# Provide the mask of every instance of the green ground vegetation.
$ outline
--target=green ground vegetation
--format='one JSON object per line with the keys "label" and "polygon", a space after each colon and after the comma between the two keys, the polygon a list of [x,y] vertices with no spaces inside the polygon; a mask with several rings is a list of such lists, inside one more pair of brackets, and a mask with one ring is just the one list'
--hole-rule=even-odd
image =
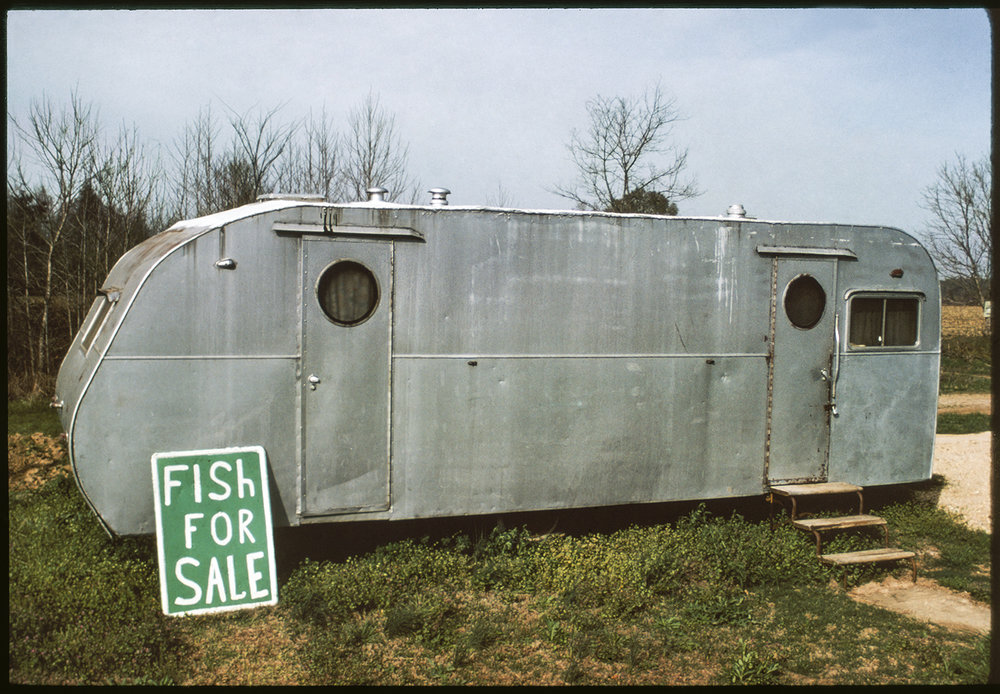
{"label": "green ground vegetation", "polygon": [[16,433],[26,435],[39,432],[49,436],[58,436],[62,431],[62,425],[59,419],[58,411],[51,407],[48,401],[36,399],[34,400],[17,400],[8,402],[8,435]]}
{"label": "green ground vegetation", "polygon": [[976,413],[961,414],[957,413],[939,413],[937,421],[937,434],[971,434],[989,431],[991,427],[991,418],[990,414]]}
{"label": "green ground vegetation", "polygon": [[989,393],[991,389],[991,337],[987,335],[946,335],[942,337],[941,355],[940,390],[943,393]]}
{"label": "green ground vegetation", "polygon": [[[279,557],[280,601],[276,607],[217,615],[169,619],[160,613],[155,544],[151,537],[111,539],[104,533],[67,476],[59,474],[39,488],[9,490],[9,673],[12,684],[637,684],[949,684],[985,682],[988,672],[988,638],[933,626],[854,601],[839,588],[840,573],[817,562],[811,540],[787,524],[725,506],[711,511],[702,505],[667,522],[623,525],[598,532],[537,534],[524,525],[380,542],[363,551],[317,560],[314,552],[287,551]],[[920,552],[920,573],[988,602],[989,535],[970,529],[933,505],[934,481],[873,502],[898,534],[893,542]],[[889,564],[850,569],[848,587],[894,573],[905,578],[909,567]],[[879,539],[844,535],[829,542],[829,551],[845,551]],[[278,546],[294,546],[296,529],[283,530]],[[332,527],[324,542],[331,547],[348,531]]]}

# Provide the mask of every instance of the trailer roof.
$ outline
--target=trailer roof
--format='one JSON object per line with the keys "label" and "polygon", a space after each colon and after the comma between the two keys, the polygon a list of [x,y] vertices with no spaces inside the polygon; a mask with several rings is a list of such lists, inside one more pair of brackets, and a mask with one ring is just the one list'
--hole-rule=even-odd
{"label": "trailer roof", "polygon": [[745,216],[718,215],[714,216],[659,215],[636,213],[618,213],[582,210],[540,209],[528,209],[479,205],[429,205],[396,203],[383,201],[362,201],[338,203],[305,200],[291,197],[264,200],[200,217],[177,221],[169,230],[198,227],[204,229],[216,228],[250,216],[292,207],[331,207],[354,208],[410,209],[440,212],[456,211],[559,216],[653,219],[729,222],[748,222],[775,225],[812,225],[891,229],[905,233],[897,227],[879,224],[860,224],[798,220],[778,220]]}

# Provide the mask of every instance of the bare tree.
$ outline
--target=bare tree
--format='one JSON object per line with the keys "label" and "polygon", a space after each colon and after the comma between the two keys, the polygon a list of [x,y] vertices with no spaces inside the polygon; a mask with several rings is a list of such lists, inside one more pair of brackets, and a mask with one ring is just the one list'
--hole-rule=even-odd
{"label": "bare tree", "polygon": [[924,190],[923,206],[931,215],[927,230],[928,241],[942,275],[959,280],[972,291],[982,306],[989,299],[992,276],[991,197],[991,167],[988,157],[984,156],[977,161],[971,162],[961,155],[957,155],[954,162],[942,164],[938,171],[938,181]]}
{"label": "bare tree", "polygon": [[266,111],[239,113],[228,107],[232,138],[228,145],[220,141],[220,131],[209,105],[202,109],[195,120],[186,126],[180,138],[174,142],[173,156],[175,164],[174,183],[177,201],[177,217],[199,216],[253,202],[260,194],[272,192],[280,177],[281,161],[286,154],[299,123],[279,123],[276,117],[281,107]]}
{"label": "bare tree", "polygon": [[328,201],[333,202],[343,199],[343,179],[338,169],[340,162],[340,144],[337,135],[324,108],[318,117],[311,113],[303,122],[298,134],[288,145],[287,154],[277,175],[278,179],[277,186],[280,190],[292,193],[320,194]]}
{"label": "bare tree", "polygon": [[148,234],[147,216],[161,176],[160,169],[150,158],[134,127],[130,129],[122,125],[115,143],[97,149],[98,158],[94,165],[93,186],[99,195],[105,211],[100,234],[98,275],[102,280],[115,261],[130,248],[143,240]]}
{"label": "bare tree", "polygon": [[75,200],[90,176],[94,149],[99,131],[95,112],[90,105],[83,102],[77,93],[72,92],[69,105],[58,110],[46,96],[31,103],[26,123],[10,118],[18,140],[34,159],[34,177],[19,166],[16,170],[17,180],[13,183],[16,189],[48,204],[34,206],[37,213],[46,213],[40,219],[32,220],[33,234],[22,234],[22,240],[41,256],[40,317],[33,362],[40,370],[48,370],[52,365],[52,352],[50,344],[50,323],[54,289],[56,285],[56,264],[66,237]]}
{"label": "bare tree", "polygon": [[407,199],[414,200],[417,186],[410,181],[407,169],[408,148],[402,142],[396,129],[395,118],[384,111],[377,96],[370,92],[364,101],[350,112],[348,119],[348,137],[344,147],[343,173],[347,193],[357,200],[365,199],[367,189],[375,186],[387,188],[389,200]]}
{"label": "bare tree", "polygon": [[227,188],[232,196],[224,207],[233,207],[253,201],[262,193],[273,192],[274,178],[277,163],[285,152],[298,127],[297,123],[277,124],[276,117],[279,107],[268,111],[258,111],[254,114],[237,114],[231,110],[230,121],[234,134],[234,141],[231,154],[223,169],[226,175]]}
{"label": "bare tree", "polygon": [[200,110],[196,119],[185,127],[181,135],[174,143],[173,155],[175,164],[174,198],[176,202],[176,209],[171,216],[178,218],[186,218],[204,215],[221,209],[214,180],[218,157],[218,130],[209,105]]}
{"label": "bare tree", "polygon": [[673,98],[667,98],[657,86],[640,97],[596,97],[586,104],[591,125],[585,133],[572,132],[568,148],[578,173],[577,181],[569,187],[557,187],[554,192],[573,201],[582,209],[620,211],[630,211],[623,202],[636,190],[660,194],[676,205],[676,201],[690,198],[700,194],[694,182],[683,180],[687,162],[687,150],[677,147],[671,140],[672,127],[680,118]]}
{"label": "bare tree", "polygon": [[498,182],[495,192],[487,196],[485,202],[486,205],[494,207],[512,207],[512,200],[510,194],[502,184]]}

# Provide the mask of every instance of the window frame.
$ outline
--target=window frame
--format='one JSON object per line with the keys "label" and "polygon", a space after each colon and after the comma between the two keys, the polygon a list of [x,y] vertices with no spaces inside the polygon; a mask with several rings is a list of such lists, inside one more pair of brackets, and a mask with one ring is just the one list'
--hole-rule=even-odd
{"label": "window frame", "polygon": [[[867,290],[850,290],[845,296],[847,311],[844,339],[846,349],[851,352],[873,352],[914,351],[921,349],[921,335],[924,316],[923,305],[926,301],[926,295],[919,291],[901,291]],[[896,299],[912,299],[916,301],[916,313],[915,340],[912,344],[898,345],[859,345],[851,342],[851,325],[854,315],[853,303],[854,299],[882,299],[882,321],[880,334],[884,341],[885,331],[886,301]]]}
{"label": "window frame", "polygon": [[[803,271],[794,277],[786,284],[782,294],[781,303],[785,318],[792,327],[798,330],[804,331],[808,331],[812,330],[821,324],[828,311],[830,300],[827,290],[817,278],[812,274]],[[793,289],[793,285],[797,282],[811,280],[821,292],[823,304],[821,309],[813,322],[808,325],[801,325],[792,320],[787,303],[789,298],[789,291]]]}
{"label": "window frame", "polygon": [[80,332],[80,349],[85,355],[89,353],[93,347],[97,337],[102,330],[120,297],[119,291],[115,290],[100,289],[88,312],[89,321]]}
{"label": "window frame", "polygon": [[[317,276],[314,288],[314,297],[321,313],[328,322],[341,327],[350,328],[357,327],[365,323],[375,315],[382,302],[382,287],[377,274],[365,263],[353,257],[343,257],[328,263]],[[321,292],[324,279],[336,266],[345,263],[349,263],[359,266],[367,273],[374,285],[375,297],[373,304],[363,317],[353,322],[348,322],[336,319],[328,312],[323,300]]]}

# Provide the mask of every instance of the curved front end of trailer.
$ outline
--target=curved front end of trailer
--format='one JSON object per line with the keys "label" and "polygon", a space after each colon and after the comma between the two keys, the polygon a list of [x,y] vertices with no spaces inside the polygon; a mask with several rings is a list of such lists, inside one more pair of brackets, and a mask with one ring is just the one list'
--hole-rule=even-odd
{"label": "curved front end of trailer", "polygon": [[[295,488],[298,369],[298,270],[296,253],[286,251],[267,226],[266,233],[258,233],[262,214],[290,204],[273,202],[249,205],[229,213],[184,222],[143,242],[123,256],[111,271],[62,364],[55,389],[74,473],[81,491],[108,531],[114,534],[143,534],[155,531],[150,463],[153,453],[230,447],[236,445],[265,445],[275,490]],[[295,513],[295,501],[276,493],[271,498],[276,523],[286,523]]]}

